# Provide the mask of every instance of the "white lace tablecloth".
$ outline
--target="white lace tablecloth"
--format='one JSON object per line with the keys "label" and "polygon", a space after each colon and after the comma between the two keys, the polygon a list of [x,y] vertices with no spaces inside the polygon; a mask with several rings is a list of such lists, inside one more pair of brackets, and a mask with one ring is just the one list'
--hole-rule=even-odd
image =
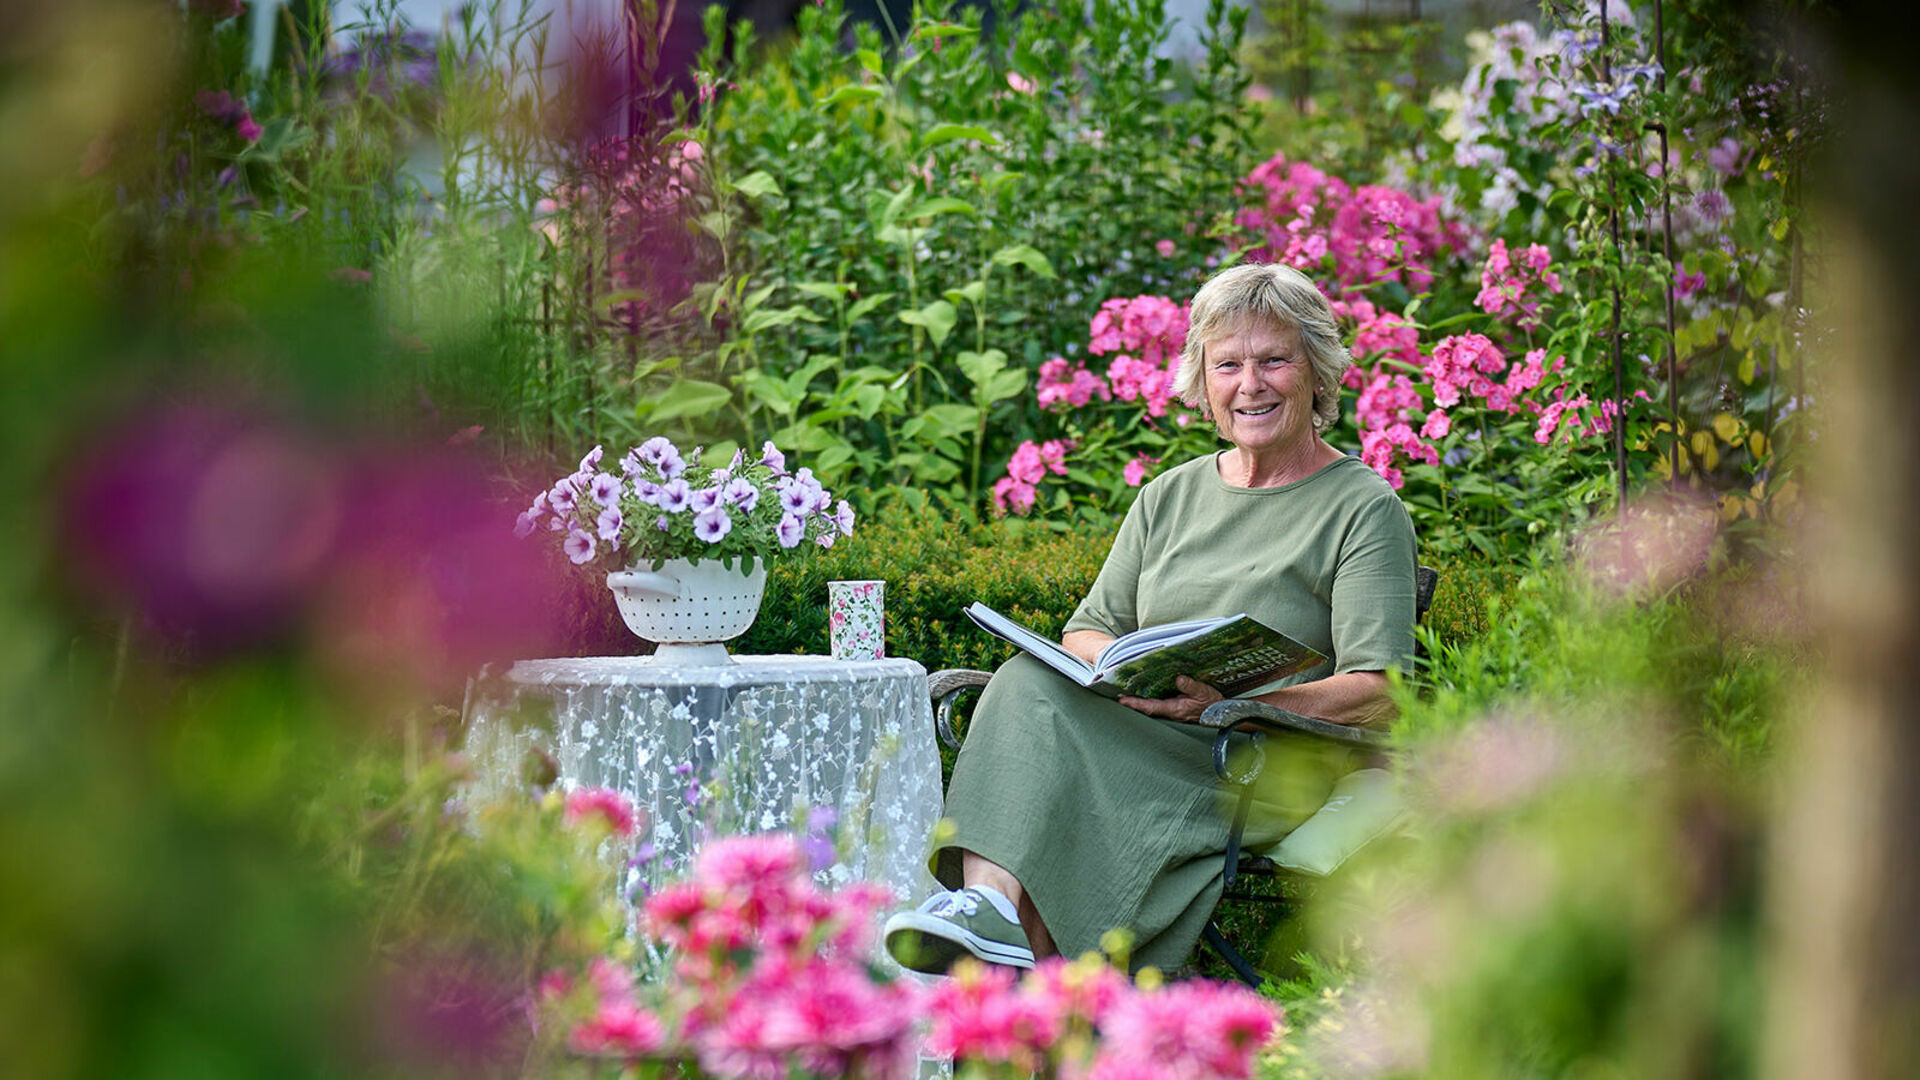
{"label": "white lace tablecloth", "polygon": [[467,750],[477,764],[481,797],[517,785],[535,747],[557,761],[560,787],[597,786],[620,790],[651,816],[651,858],[628,866],[622,891],[628,898],[680,875],[706,835],[802,828],[821,806],[837,811],[837,855],[818,875],[829,886],[864,878],[892,886],[905,902],[916,902],[935,886],[926,868],[929,841],[943,804],[925,669],[907,659],[852,662],[805,656],[740,657],[725,666],[654,667],[646,657],[533,660],[515,663],[506,674],[476,680],[468,709]]}

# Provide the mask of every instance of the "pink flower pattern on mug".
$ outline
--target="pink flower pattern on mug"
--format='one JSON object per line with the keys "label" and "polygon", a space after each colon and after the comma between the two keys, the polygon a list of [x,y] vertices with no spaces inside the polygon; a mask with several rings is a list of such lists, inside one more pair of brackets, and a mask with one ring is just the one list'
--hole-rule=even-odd
{"label": "pink flower pattern on mug", "polygon": [[839,660],[877,660],[884,657],[884,581],[835,581],[829,583],[829,623],[831,656]]}

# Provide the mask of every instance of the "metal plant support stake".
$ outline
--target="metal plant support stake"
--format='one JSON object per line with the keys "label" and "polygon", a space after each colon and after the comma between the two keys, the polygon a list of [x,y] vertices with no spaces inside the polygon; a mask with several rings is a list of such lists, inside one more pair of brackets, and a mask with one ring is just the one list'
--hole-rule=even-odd
{"label": "metal plant support stake", "polygon": [[[1621,246],[1617,186],[1613,171],[1608,170],[1608,223],[1610,238],[1617,262],[1610,287],[1612,313],[1610,334],[1614,377],[1613,400],[1616,407],[1611,428],[1616,476],[1616,515],[1624,509],[1626,490],[1627,468],[1624,434],[1625,399],[1623,354],[1621,340],[1621,301],[1619,275],[1625,259]],[[1600,54],[1602,81],[1611,87],[1612,82],[1610,48],[1611,39],[1607,0],[1600,0],[1601,45]]]}
{"label": "metal plant support stake", "polygon": [[[1665,285],[1665,306],[1666,328],[1665,359],[1669,421],[1672,439],[1669,449],[1669,487],[1678,487],[1680,480],[1680,430],[1677,395],[1675,267],[1673,261],[1671,178],[1668,124],[1664,116],[1648,126],[1658,132],[1660,149],[1663,249],[1668,279]],[[1663,1],[1654,0],[1654,30],[1656,42],[1657,88],[1664,103],[1667,61],[1664,45]]]}

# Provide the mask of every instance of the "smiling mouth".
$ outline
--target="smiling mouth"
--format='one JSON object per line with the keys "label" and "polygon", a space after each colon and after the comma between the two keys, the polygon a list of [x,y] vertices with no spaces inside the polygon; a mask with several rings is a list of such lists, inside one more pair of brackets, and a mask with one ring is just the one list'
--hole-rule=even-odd
{"label": "smiling mouth", "polygon": [[1237,415],[1252,417],[1263,416],[1275,410],[1278,406],[1277,403],[1262,407],[1254,408],[1244,408],[1234,410]]}

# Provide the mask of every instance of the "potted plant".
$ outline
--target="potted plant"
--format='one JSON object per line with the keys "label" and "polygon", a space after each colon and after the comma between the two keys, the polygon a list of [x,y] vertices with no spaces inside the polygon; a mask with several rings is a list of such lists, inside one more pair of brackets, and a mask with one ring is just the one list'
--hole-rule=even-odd
{"label": "potted plant", "polygon": [[626,452],[612,472],[602,468],[603,448],[596,445],[582,460],[578,469],[539,494],[517,521],[515,533],[523,538],[543,529],[555,536],[575,565],[608,564],[607,583],[630,630],[657,645],[654,663],[698,664],[731,662],[722,644],[751,626],[765,589],[765,561],[817,547],[831,547],[838,537],[852,534],[855,513],[845,500],[835,500],[806,467],[789,473],[782,453],[769,441],[755,461],[739,450],[724,467],[702,466],[699,447],[684,455],[671,440],[657,436]]}

